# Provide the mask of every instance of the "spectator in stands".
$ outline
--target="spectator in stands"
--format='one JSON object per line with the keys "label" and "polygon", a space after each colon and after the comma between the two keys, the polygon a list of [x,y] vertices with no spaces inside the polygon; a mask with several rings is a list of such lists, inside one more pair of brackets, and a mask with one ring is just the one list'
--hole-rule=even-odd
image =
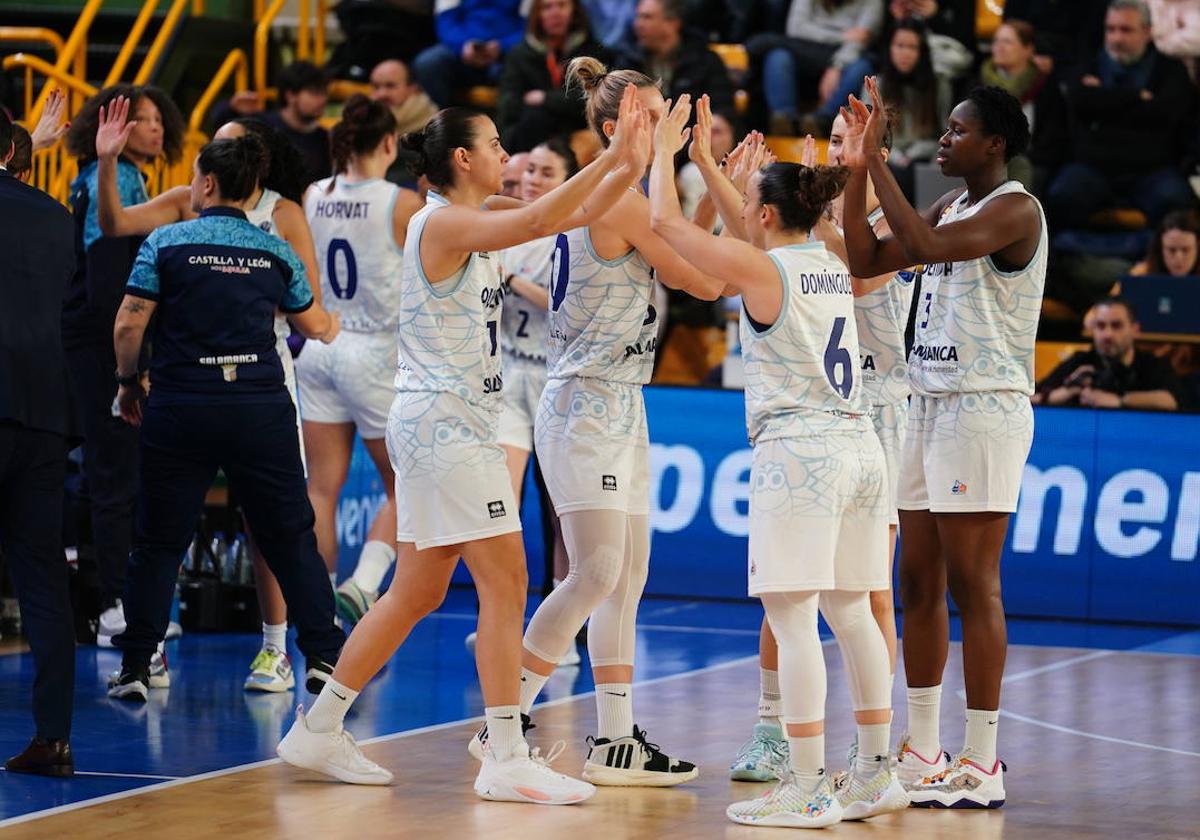
{"label": "spectator in stands", "polygon": [[1184,66],[1177,60],[1159,53],[1152,43],[1149,12],[1142,0],[1111,0],[1106,17],[1104,49],[1071,80],[1067,94],[1074,154],[1053,180],[1046,194],[1046,208],[1053,221],[1066,228],[1085,228],[1092,213],[1121,203],[1139,208],[1155,226],[1167,212],[1194,204],[1194,195],[1179,166],[1195,128],[1195,92]]}
{"label": "spectator in stands", "polygon": [[96,643],[111,648],[113,636],[125,629],[122,595],[134,528],[134,508],[138,484],[138,432],[113,415],[112,406],[118,389],[113,376],[116,366],[113,344],[114,324],[141,237],[104,237],[99,224],[99,165],[95,142],[100,110],[122,95],[131,101],[130,113],[136,121],[117,166],[118,193],[123,207],[148,201],[142,169],[162,157],[172,164],[181,156],[185,123],[170,97],[157,88],[120,85],[103,90],[87,101],[72,122],[66,136],[67,150],[79,159],[79,173],[72,185],[70,202],[76,230],[76,270],[63,305],[63,338],[84,436],[83,463],[90,506],[92,534],[100,580],[102,602]]}
{"label": "spectator in stands", "polygon": [[[412,79],[408,67],[399,59],[386,59],[372,69],[369,78],[372,89],[372,98],[387,104],[396,120],[398,137],[422,129],[439,109],[432,100]],[[415,187],[411,166],[417,156],[401,148],[385,176],[388,181],[406,187]]]}
{"label": "spectator in stands", "polygon": [[424,50],[415,57],[412,69],[419,84],[441,108],[451,106],[455,91],[471,86],[494,84],[500,75],[505,55],[524,38],[525,22],[521,14],[522,0],[438,0],[435,21],[439,43]]}
{"label": "spectator in stands", "polygon": [[906,19],[896,24],[879,72],[879,88],[894,113],[891,122],[894,134],[893,145],[887,161],[906,196],[912,201],[914,192],[914,165],[931,159],[935,153],[952,105],[952,92],[948,81],[935,75],[930,52],[926,25],[920,19]]}
{"label": "spectator in stands", "polygon": [[685,0],[639,0],[634,25],[636,45],[618,54],[615,66],[640,71],[651,78],[660,80],[663,96],[677,101],[682,94],[690,94],[694,102],[703,94],[708,94],[714,111],[732,112],[734,108],[734,90],[728,72],[720,58],[711,51],[703,38],[685,29]]}
{"label": "spectator in stands", "polygon": [[529,161],[529,152],[520,152],[510,156],[502,171],[502,178],[501,195],[521,199],[521,182]]}
{"label": "spectator in stands", "polygon": [[610,49],[617,49],[626,43],[636,11],[636,0],[580,0],[586,9],[594,36],[605,46]]}
{"label": "spectator in stands", "polygon": [[[766,32],[751,37],[746,45],[755,66],[760,68],[761,89],[770,118],[770,131],[777,134],[810,133],[826,135],[838,108],[846,101],[839,91],[854,92],[861,88],[864,74],[863,53],[879,32],[884,21],[884,4],[879,0],[792,0],[784,33]],[[811,98],[815,93],[818,107],[802,121],[798,117],[801,97]],[[714,99],[713,109],[720,110]]]}
{"label": "spectator in stands", "polygon": [[982,65],[978,82],[982,85],[1000,87],[1018,99],[1030,125],[1032,136],[1029,152],[1009,161],[1009,175],[1030,190],[1039,189],[1049,175],[1049,170],[1057,166],[1068,143],[1064,101],[1058,87],[1051,76],[1040,69],[1036,61],[1036,42],[1034,29],[1028,22],[1009,18],[998,28],[992,42],[992,55]]}
{"label": "spectator in stands", "polygon": [[372,90],[371,97],[386,104],[390,109],[396,121],[398,136],[423,129],[428,122],[438,112],[438,107],[433,101],[413,80],[406,64],[398,59],[386,59],[372,69],[369,79]]}
{"label": "spectator in stands", "polygon": [[328,177],[333,173],[328,131],[320,125],[328,100],[327,88],[328,78],[324,71],[307,61],[295,61],[280,70],[276,84],[279,94],[280,107],[277,111],[261,112],[263,105],[255,91],[242,91],[235,94],[224,107],[217,109],[214,120],[215,126],[223,125],[238,116],[259,115],[266,122],[281,132],[301,155],[306,169],[305,177],[308,183]]}
{"label": "spectator in stands", "polygon": [[1095,308],[1092,349],[1078,352],[1058,366],[1039,385],[1033,399],[1034,403],[1054,406],[1075,405],[1099,408],[1128,408],[1173,411],[1178,408],[1182,386],[1167,362],[1151,353],[1136,349],[1135,344],[1139,330],[1138,321],[1131,305],[1121,298],[1109,297],[1099,302]]}
{"label": "spectator in stands", "polygon": [[1195,0],[1148,0],[1152,19],[1152,29],[1155,46],[1162,53],[1179,59],[1185,63],[1193,79],[1197,79],[1198,64],[1197,59],[1200,55],[1200,3]]}
{"label": "spectator in stands", "polygon": [[609,51],[595,40],[591,33],[585,8],[576,0],[534,0],[531,6],[525,38],[508,53],[500,81],[497,108],[499,126],[504,147],[511,153],[529,150],[553,136],[586,128],[582,99],[564,90],[565,65],[574,57],[584,55],[596,57],[606,64],[612,63]]}
{"label": "spectator in stands", "polygon": [[[14,683],[31,689],[35,736],[23,751],[4,762],[6,771],[61,777],[74,775],[74,763],[70,743],[75,665],[75,647],[67,567],[62,544],[63,487],[68,439],[72,434],[68,376],[61,335],[63,295],[75,269],[71,215],[52,198],[11,176],[5,169],[12,156],[12,122],[0,108],[0,253],[5,254],[0,279],[0,548],[18,596],[23,627],[34,657],[33,678],[13,676]],[[107,382],[112,383],[112,371],[106,371]]]}
{"label": "spectator in stands", "polygon": [[1062,78],[1079,64],[1090,59],[1098,42],[1103,37],[1106,0],[1007,0],[1004,4],[1004,19],[1024,20],[1034,26],[1036,41],[1035,62],[1041,72],[1048,74],[1058,73]]}

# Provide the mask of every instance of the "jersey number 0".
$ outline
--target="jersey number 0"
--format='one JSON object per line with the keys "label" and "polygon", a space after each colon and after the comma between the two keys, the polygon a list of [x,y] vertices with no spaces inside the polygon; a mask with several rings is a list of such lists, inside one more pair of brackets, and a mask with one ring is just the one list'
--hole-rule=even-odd
{"label": "jersey number 0", "polygon": [[[353,299],[357,288],[357,268],[355,256],[348,240],[338,238],[330,241],[327,253],[326,275],[335,297],[346,300]],[[346,273],[346,280],[344,285],[340,282],[336,256],[343,253]]]}

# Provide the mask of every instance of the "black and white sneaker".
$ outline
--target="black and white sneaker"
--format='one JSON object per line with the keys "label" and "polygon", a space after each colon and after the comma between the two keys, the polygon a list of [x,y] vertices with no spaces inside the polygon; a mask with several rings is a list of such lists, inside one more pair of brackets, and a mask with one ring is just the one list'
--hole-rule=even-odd
{"label": "black and white sneaker", "polygon": [[613,740],[588,737],[590,748],[582,777],[595,785],[667,787],[697,779],[698,769],[694,764],[667,756],[657,745],[646,741],[646,733],[635,725],[632,736]]}
{"label": "black and white sneaker", "polygon": [[[482,762],[484,759],[484,749],[486,745],[488,737],[488,731],[486,721],[474,735],[468,745],[468,751],[471,756],[477,760]],[[524,735],[537,726],[531,722],[531,717],[526,714],[521,714],[522,735]]]}
{"label": "black and white sneaker", "polygon": [[333,674],[334,665],[316,657],[307,657],[306,662],[307,667],[306,674],[306,690],[312,694],[319,694]]}
{"label": "black and white sneaker", "polygon": [[146,702],[148,698],[150,678],[148,669],[137,672],[124,668],[109,678],[107,696],[111,698],[137,702]]}

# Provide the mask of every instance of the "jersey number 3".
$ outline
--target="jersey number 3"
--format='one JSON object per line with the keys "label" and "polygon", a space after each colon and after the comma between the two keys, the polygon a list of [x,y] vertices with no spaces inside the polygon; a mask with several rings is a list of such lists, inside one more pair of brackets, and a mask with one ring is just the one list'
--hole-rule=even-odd
{"label": "jersey number 3", "polygon": [[849,350],[840,346],[847,318],[838,316],[834,321],[830,337],[824,353],[824,367],[827,378],[832,388],[845,399],[849,399],[853,384],[853,364]]}
{"label": "jersey number 3", "polygon": [[[355,256],[348,240],[338,238],[330,241],[327,253],[326,275],[335,297],[346,300],[352,299],[356,293],[357,285],[357,268]],[[340,252],[344,257],[346,279],[344,285],[340,282],[337,261],[337,257]]]}

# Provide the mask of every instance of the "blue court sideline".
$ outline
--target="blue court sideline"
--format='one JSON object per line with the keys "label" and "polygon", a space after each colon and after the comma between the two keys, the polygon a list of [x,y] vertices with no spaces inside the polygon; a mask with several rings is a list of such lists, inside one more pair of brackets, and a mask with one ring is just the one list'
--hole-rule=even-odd
{"label": "blue court sideline", "polygon": [[[0,773],[0,819],[165,781],[274,757],[274,746],[292,719],[295,703],[309,700],[303,689],[278,695],[250,695],[241,690],[246,668],[260,641],[257,635],[189,634],[168,646],[172,687],[152,692],[149,704],[135,705],[107,699],[102,692],[107,674],[119,666],[118,651],[78,647],[73,745],[80,774],[63,781]],[[356,703],[347,727],[360,739],[476,716],[483,708],[472,661],[462,643],[474,622],[473,592],[455,589],[439,612],[418,626],[410,640]],[[640,614],[638,681],[676,675],[756,654],[760,611],[756,604],[660,600],[644,601]],[[1129,650],[1200,656],[1200,633],[1166,628],[1013,620],[1009,625],[1011,643]],[[0,656],[0,745],[8,755],[21,749],[32,730],[27,701],[33,663],[28,655]],[[542,699],[557,699],[593,689],[587,667],[564,669],[550,681]],[[747,702],[753,702],[757,686],[747,686]],[[460,744],[447,744],[447,749],[466,748]]]}

